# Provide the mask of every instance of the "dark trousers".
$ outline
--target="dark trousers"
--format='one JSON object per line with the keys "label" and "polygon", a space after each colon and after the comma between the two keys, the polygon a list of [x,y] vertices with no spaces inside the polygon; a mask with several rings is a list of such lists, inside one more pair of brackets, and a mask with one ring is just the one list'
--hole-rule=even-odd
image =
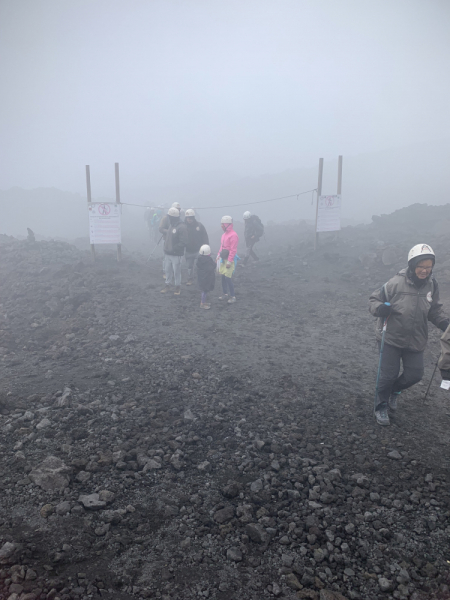
{"label": "dark trousers", "polygon": [[[387,405],[390,395],[394,392],[398,392],[408,388],[417,383],[422,379],[424,372],[424,353],[395,347],[385,343],[384,346],[378,388],[378,402],[377,409]],[[403,364],[403,373],[399,375],[401,361]],[[378,349],[382,344],[378,341]]]}
{"label": "dark trousers", "polygon": [[246,247],[247,246],[244,260],[244,264],[248,263],[250,257],[257,261],[259,260],[258,256],[256,254],[253,249],[258,240],[251,240],[247,242],[246,243]]}
{"label": "dark trousers", "polygon": [[235,297],[234,285],[231,278],[224,275],[222,275],[222,289],[224,294],[227,295],[227,294],[231,297]]}

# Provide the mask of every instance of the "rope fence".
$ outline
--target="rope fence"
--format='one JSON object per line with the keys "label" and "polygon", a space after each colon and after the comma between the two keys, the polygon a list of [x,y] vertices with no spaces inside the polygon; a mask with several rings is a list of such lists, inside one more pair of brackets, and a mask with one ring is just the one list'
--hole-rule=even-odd
{"label": "rope fence", "polygon": [[[218,209],[231,208],[254,205],[259,204],[292,198],[296,197],[298,199],[300,195],[312,194],[311,205],[313,202],[314,192],[317,192],[317,188],[313,189],[286,196],[257,201],[252,202],[248,202],[231,205],[216,206],[202,207],[191,207],[195,210],[201,210]],[[121,202],[122,205],[134,206],[147,209],[148,205],[136,204],[124,202]]]}

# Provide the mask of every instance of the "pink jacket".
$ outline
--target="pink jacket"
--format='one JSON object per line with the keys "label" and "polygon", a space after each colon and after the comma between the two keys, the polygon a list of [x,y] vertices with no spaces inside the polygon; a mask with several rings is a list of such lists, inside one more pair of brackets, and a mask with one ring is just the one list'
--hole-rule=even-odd
{"label": "pink jacket", "polygon": [[239,240],[238,234],[234,231],[233,224],[230,224],[227,229],[227,231],[223,233],[221,240],[221,245],[219,250],[219,254],[223,249],[229,250],[229,254],[228,261],[233,263],[237,251]]}

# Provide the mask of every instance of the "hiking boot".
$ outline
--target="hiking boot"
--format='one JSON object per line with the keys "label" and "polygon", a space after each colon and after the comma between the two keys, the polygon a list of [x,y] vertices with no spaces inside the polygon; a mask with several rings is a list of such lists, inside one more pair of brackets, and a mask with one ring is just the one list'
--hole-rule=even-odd
{"label": "hiking boot", "polygon": [[200,307],[204,309],[206,309],[206,310],[211,308],[211,305],[206,303],[201,303]]}
{"label": "hiking boot", "polygon": [[228,294],[224,294],[217,299],[222,300],[226,300],[230,297],[229,296]]}
{"label": "hiking boot", "polygon": [[393,412],[397,411],[398,407],[398,398],[401,392],[393,392],[390,397],[389,399],[389,403],[388,405],[390,410]]}
{"label": "hiking boot", "polygon": [[236,297],[231,297],[228,301],[229,304],[237,302],[236,301]]}
{"label": "hiking boot", "polygon": [[387,406],[383,405],[376,410],[375,411],[375,416],[378,424],[382,426],[389,426],[390,424],[389,416],[388,415]]}
{"label": "hiking boot", "polygon": [[170,291],[170,287],[171,286],[167,285],[161,290],[161,293],[168,293],[166,292]]}
{"label": "hiking boot", "polygon": [[181,286],[176,286],[175,288],[174,295],[180,295],[181,293]]}

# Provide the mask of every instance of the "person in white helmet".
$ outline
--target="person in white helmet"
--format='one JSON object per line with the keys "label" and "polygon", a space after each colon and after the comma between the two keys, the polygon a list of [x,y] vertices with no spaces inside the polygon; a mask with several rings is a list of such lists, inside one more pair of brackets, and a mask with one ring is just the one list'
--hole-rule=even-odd
{"label": "person in white helmet", "polygon": [[175,201],[172,205],[172,207],[177,209],[179,212],[180,220],[183,220],[185,215],[185,212],[181,207],[180,203],[176,202]]}
{"label": "person in white helmet", "polygon": [[[418,244],[411,249],[408,256],[408,267],[402,270],[379,289],[370,296],[370,311],[378,320],[376,334],[380,349],[385,323],[384,343],[380,361],[380,370],[377,395],[375,403],[375,416],[379,425],[390,425],[388,410],[395,413],[400,392],[419,382],[423,378],[424,366],[423,354],[428,340],[428,320],[444,332],[450,323],[443,310],[437,282],[432,275],[432,270],[435,263],[435,254],[431,247],[425,244]],[[403,371],[400,376],[400,362],[403,362]]]}
{"label": "person in white helmet", "polygon": [[194,280],[194,268],[201,246],[209,244],[209,238],[204,225],[196,220],[196,212],[192,209],[187,209],[185,215],[185,222],[187,230],[188,240],[186,248],[185,256],[188,272],[188,280],[186,285],[192,285]]}
{"label": "person in white helmet", "polygon": [[211,249],[209,245],[206,244],[201,246],[197,262],[197,274],[198,286],[201,292],[201,303],[200,307],[204,309],[211,309],[211,304],[207,301],[209,292],[213,291],[215,286],[215,279],[216,265],[211,256]]}
{"label": "person in white helmet", "polygon": [[180,295],[181,289],[181,263],[187,242],[187,233],[185,223],[181,222],[179,216],[179,211],[175,208],[171,207],[168,212],[169,222],[169,227],[164,242],[165,264],[166,284],[164,288],[161,292],[166,293],[171,290],[172,286],[175,285],[174,295]]}
{"label": "person in white helmet", "polygon": [[229,304],[236,302],[234,287],[232,280],[232,276],[235,268],[235,258],[237,251],[239,240],[238,234],[234,230],[232,216],[223,216],[221,220],[221,227],[224,232],[221,239],[221,244],[217,258],[217,261],[220,261],[219,268],[219,272],[222,276],[222,285],[223,295],[218,299],[227,300]]}
{"label": "person in white helmet", "polygon": [[249,211],[245,211],[243,215],[245,226],[244,234],[246,245],[246,254],[242,266],[246,266],[251,256],[255,262],[260,260],[254,251],[254,246],[264,234],[264,226],[257,215],[252,215]]}

